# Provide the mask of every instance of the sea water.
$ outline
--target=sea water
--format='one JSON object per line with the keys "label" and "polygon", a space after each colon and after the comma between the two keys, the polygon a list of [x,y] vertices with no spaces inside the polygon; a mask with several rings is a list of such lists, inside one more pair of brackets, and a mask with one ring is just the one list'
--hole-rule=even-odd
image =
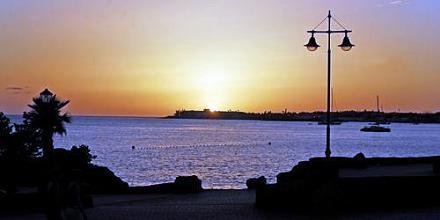
{"label": "sea water", "polygon": [[[98,156],[92,163],[109,167],[116,174],[133,186],[154,184],[173,181],[177,175],[196,175],[202,180],[204,188],[246,188],[245,183],[248,178],[264,175],[271,182],[275,182],[277,173],[288,171],[298,162],[313,157],[324,156],[325,146],[325,126],[312,122],[262,121],[240,120],[209,120],[175,119],[120,117],[86,117],[74,116],[71,124],[67,124],[67,136],[55,136],[55,147],[69,148],[73,145],[90,145],[91,153]],[[421,156],[440,155],[440,124],[413,124],[393,123],[387,126],[393,130],[389,133],[366,133],[359,130],[368,123],[349,122],[332,126],[331,136],[332,156],[346,156],[351,157],[360,152],[364,153],[367,157],[379,156],[386,157]]]}

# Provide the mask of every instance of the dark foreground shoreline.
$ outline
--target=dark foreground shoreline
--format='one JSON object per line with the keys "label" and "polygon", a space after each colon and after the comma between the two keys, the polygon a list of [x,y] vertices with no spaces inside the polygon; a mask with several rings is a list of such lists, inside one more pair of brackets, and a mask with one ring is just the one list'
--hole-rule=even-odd
{"label": "dark foreground shoreline", "polygon": [[[300,162],[288,172],[280,173],[275,184],[255,183],[256,190],[252,189],[244,190],[211,189],[205,190],[201,188],[201,182],[196,176],[178,177],[175,182],[141,187],[130,187],[123,191],[113,192],[91,193],[93,205],[84,208],[84,212],[89,219],[276,219],[324,219],[328,218],[351,219],[440,219],[440,156],[430,157],[388,158],[365,158],[361,153],[353,157],[312,158],[307,161]],[[45,215],[39,209],[8,210],[0,213],[0,219],[46,219]],[[61,212],[72,219],[79,215],[78,210],[71,208],[66,208]]]}
{"label": "dark foreground shoreline", "polygon": [[[310,212],[306,213],[277,212],[265,210],[257,209],[254,204],[255,200],[255,191],[251,190],[207,190],[197,194],[148,194],[134,195],[120,194],[116,195],[112,194],[94,195],[95,207],[91,208],[85,210],[88,219],[105,220],[140,219],[246,219],[343,219],[432,219],[440,219],[440,208],[433,207],[429,208],[399,209],[385,210],[370,212],[343,213],[330,215]],[[8,216],[0,216],[0,219],[23,220],[33,219],[37,220],[42,219],[46,219],[43,214],[35,213],[24,214],[16,213]],[[67,211],[67,216],[75,216],[75,213]]]}

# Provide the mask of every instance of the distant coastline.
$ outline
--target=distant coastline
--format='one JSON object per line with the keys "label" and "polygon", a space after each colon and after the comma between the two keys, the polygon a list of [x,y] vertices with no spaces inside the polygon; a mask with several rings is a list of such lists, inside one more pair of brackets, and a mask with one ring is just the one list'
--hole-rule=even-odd
{"label": "distant coastline", "polygon": [[[197,110],[177,110],[174,115],[164,117],[164,118],[177,119],[206,119],[239,120],[256,120],[279,121],[306,121],[317,122],[324,121],[326,117],[326,113],[321,111],[309,112],[290,112],[286,111],[280,112],[274,112],[268,111],[260,113],[233,111],[214,111],[207,109],[199,111]],[[371,122],[416,123],[440,123],[440,112],[434,113],[423,113],[401,112],[389,112],[367,111],[343,111],[339,112],[332,112],[331,115],[332,121],[349,122]]]}

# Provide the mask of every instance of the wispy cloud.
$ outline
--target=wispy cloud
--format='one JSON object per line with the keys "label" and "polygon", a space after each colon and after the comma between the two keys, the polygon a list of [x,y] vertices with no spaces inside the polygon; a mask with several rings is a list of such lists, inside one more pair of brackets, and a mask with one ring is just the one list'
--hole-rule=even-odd
{"label": "wispy cloud", "polygon": [[410,0],[393,0],[391,1],[389,0],[385,2],[377,5],[377,7],[394,6],[406,5],[410,3]]}
{"label": "wispy cloud", "polygon": [[5,88],[5,90],[12,91],[20,91],[24,90],[24,87],[13,86],[9,86]]}
{"label": "wispy cloud", "polygon": [[396,6],[401,5],[406,5],[410,3],[410,0],[395,0],[391,1],[387,4]]}
{"label": "wispy cloud", "polygon": [[401,4],[404,2],[400,0],[395,0],[397,1],[392,1],[387,4],[394,5]]}
{"label": "wispy cloud", "polygon": [[27,94],[31,93],[27,90],[27,87],[15,86],[8,86],[3,89],[6,90],[6,92],[10,93],[11,94]]}

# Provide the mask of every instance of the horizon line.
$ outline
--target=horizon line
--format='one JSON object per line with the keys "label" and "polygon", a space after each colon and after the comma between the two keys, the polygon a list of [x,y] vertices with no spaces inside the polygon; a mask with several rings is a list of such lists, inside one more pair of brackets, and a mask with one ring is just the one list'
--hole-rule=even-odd
{"label": "horizon line", "polygon": [[[141,118],[163,118],[168,116],[172,116],[174,114],[162,115],[130,115],[116,114],[112,115],[110,114],[70,114],[70,116],[75,117],[108,117]],[[436,114],[440,113],[440,110],[436,111],[431,111],[433,112],[424,111],[382,111],[380,112],[387,113],[399,113],[403,114],[407,113],[426,114]],[[269,110],[257,112],[245,111],[223,110],[214,110],[213,112],[232,112],[255,113],[262,113],[266,112],[277,113],[283,113],[283,111],[273,111]],[[316,113],[321,112],[325,113],[325,110],[315,110],[313,111],[287,111],[287,113]],[[365,109],[366,110],[350,110],[332,111],[332,113],[341,112],[348,112],[352,111],[357,112],[376,112],[378,111]],[[14,113],[15,114],[4,114],[7,116],[22,116],[22,114],[18,114]],[[201,110],[195,110],[191,109],[189,110],[183,109],[183,111],[203,111],[203,109]],[[178,111],[182,111],[180,110],[175,110]]]}

